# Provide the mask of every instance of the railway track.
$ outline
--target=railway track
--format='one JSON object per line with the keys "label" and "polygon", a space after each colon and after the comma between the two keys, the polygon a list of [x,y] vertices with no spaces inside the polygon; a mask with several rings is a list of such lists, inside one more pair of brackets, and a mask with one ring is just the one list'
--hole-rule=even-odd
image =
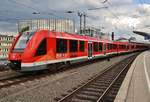
{"label": "railway track", "polygon": [[5,68],[8,66],[0,66],[0,72],[6,71],[10,69],[9,68]]}
{"label": "railway track", "polygon": [[22,73],[11,71],[13,70],[8,70],[0,72],[0,82],[4,80],[11,79],[11,78],[16,77],[23,74],[20,74]]}
{"label": "railway track", "polygon": [[130,57],[125,59],[114,65],[108,68],[102,72],[98,74],[93,78],[86,83],[77,88],[73,91],[64,97],[62,98],[58,98],[54,99],[57,100],[59,102],[113,102],[118,91],[125,76],[131,64],[136,57],[138,55],[134,55]]}
{"label": "railway track", "polygon": [[60,66],[61,68],[56,69],[58,70],[50,71],[48,70],[36,73],[24,73],[26,74],[20,73],[11,73],[7,74],[4,76],[0,75],[0,89],[9,87],[13,85],[18,85],[16,84],[23,83],[29,81],[34,81],[35,79],[40,80],[40,79],[51,75],[57,73],[62,72],[68,70],[70,70],[74,68],[78,68],[82,66],[85,66],[90,64],[99,62],[100,61],[105,59],[101,59],[99,60],[95,60],[88,62],[90,61],[84,62],[82,62],[77,64],[73,64],[65,66]]}
{"label": "railway track", "polygon": [[91,61],[90,63],[86,62],[85,63],[75,64],[64,66],[60,66],[60,68],[58,68],[55,70],[46,70],[38,72],[28,73],[22,73],[10,71],[11,72],[7,71],[6,72],[4,71],[0,72],[0,89],[9,87],[13,85],[18,85],[16,84],[23,83],[29,81],[34,81],[35,79],[40,80],[40,79],[51,75],[57,73],[62,72],[68,70],[70,70],[74,68],[78,68],[82,66],[88,65],[94,63],[98,62],[96,61]]}
{"label": "railway track", "polygon": [[53,74],[61,72],[68,70],[70,70],[74,68],[78,68],[82,66],[88,65],[94,63],[96,63],[102,60],[106,60],[105,59],[101,59],[99,60],[93,60],[89,62],[90,61],[82,62],[77,64],[65,65],[65,66],[63,65],[58,68],[57,68],[54,70],[47,70],[35,73],[22,73],[10,71],[10,72],[7,70],[0,71],[0,89],[8,87],[14,85],[28,81],[31,81],[35,79],[39,79]]}
{"label": "railway track", "polygon": [[9,87],[13,85],[18,85],[19,83],[23,83],[29,81],[39,80],[44,77],[51,75],[52,74],[48,71],[40,71],[42,72],[30,73],[21,73],[17,72],[19,73],[15,72],[14,73],[12,72],[10,73],[5,75],[5,76],[0,77],[0,89]]}
{"label": "railway track", "polygon": [[8,61],[6,60],[0,60],[0,72],[6,71],[10,69],[7,64],[8,64]]}

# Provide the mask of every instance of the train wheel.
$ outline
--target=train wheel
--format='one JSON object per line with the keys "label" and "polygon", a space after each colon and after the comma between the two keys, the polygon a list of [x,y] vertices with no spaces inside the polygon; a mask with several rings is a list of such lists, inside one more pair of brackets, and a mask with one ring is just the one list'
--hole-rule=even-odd
{"label": "train wheel", "polygon": [[48,65],[48,70],[51,72],[56,72],[57,70],[56,64],[50,64],[52,65]]}
{"label": "train wheel", "polygon": [[67,60],[66,65],[70,65],[71,63],[72,62],[68,61]]}

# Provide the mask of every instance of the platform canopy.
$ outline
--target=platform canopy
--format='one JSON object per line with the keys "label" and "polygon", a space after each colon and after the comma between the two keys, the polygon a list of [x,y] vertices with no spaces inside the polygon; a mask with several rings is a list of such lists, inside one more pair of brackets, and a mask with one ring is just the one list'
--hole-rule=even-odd
{"label": "platform canopy", "polygon": [[150,36],[150,27],[146,27],[148,28],[136,29],[132,32],[135,33],[139,35],[146,36]]}
{"label": "platform canopy", "polygon": [[146,27],[148,28],[136,29],[132,32],[134,33],[145,37],[145,40],[150,40],[150,27]]}
{"label": "platform canopy", "polygon": [[133,31],[133,33],[135,33],[139,35],[145,36],[149,36],[150,34],[150,33],[139,31]]}

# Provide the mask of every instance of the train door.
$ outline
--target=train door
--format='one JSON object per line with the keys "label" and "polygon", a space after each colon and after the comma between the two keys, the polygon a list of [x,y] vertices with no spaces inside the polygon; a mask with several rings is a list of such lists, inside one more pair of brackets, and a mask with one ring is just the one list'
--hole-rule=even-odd
{"label": "train door", "polygon": [[92,57],[92,42],[88,42],[88,58],[91,59]]}
{"label": "train door", "polygon": [[107,46],[105,42],[103,48],[104,46],[104,55],[106,55],[106,50]]}

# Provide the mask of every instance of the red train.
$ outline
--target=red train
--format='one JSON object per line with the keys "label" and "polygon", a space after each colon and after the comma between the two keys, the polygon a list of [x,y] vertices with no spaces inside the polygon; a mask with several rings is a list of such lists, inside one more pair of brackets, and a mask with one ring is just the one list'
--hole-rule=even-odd
{"label": "red train", "polygon": [[14,42],[12,47],[10,51],[8,60],[11,62],[10,65],[11,69],[21,71],[31,71],[47,69],[49,65],[56,65],[62,63],[70,63],[85,60],[93,59],[101,57],[104,57],[113,54],[123,53],[136,51],[138,50],[142,50],[146,48],[147,47],[141,44],[140,44],[124,42],[113,42],[105,40],[100,40],[102,39],[87,36],[83,36],[75,34],[71,34],[63,32],[57,32],[46,30],[39,30],[35,31],[25,32],[19,35]]}

